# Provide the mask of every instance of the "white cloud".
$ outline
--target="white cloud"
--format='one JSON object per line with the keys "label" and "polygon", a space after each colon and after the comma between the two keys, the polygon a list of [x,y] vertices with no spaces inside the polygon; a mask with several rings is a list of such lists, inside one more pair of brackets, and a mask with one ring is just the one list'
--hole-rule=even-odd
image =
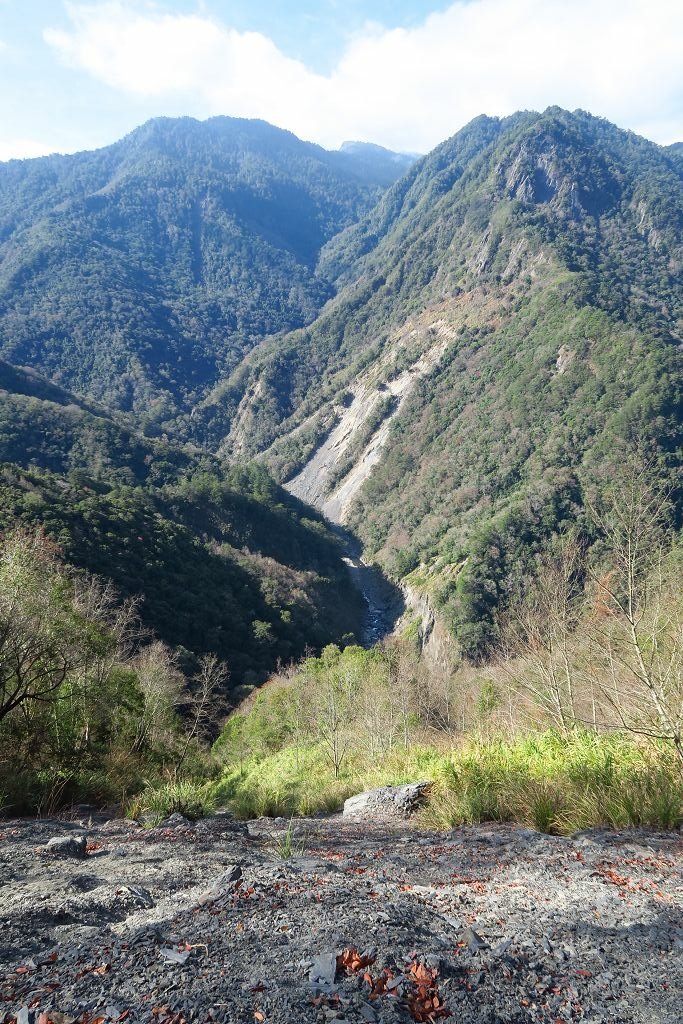
{"label": "white cloud", "polygon": [[56,152],[56,146],[43,142],[37,140],[18,137],[3,137],[0,141],[0,162],[6,161],[12,159],[20,159],[31,158],[50,154]]}
{"label": "white cloud", "polygon": [[200,116],[219,114],[263,118],[330,147],[348,138],[372,140],[396,148],[426,151],[479,113],[503,115],[522,108],[541,109],[550,104],[587,109],[663,143],[683,138],[683,4],[675,0],[605,0],[460,0],[415,28],[386,30],[374,24],[352,39],[331,74],[321,75],[282,53],[270,39],[256,32],[240,33],[205,15],[173,15],[154,6],[134,7],[120,0],[88,5],[66,4],[71,24],[67,31],[46,30],[44,37],[67,65],[89,72],[96,79],[131,96],[154,100],[161,113],[182,111]]}

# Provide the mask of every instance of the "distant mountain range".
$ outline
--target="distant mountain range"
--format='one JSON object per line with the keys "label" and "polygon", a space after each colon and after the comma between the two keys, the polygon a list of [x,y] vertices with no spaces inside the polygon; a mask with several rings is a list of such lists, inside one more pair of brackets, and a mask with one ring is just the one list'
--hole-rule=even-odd
{"label": "distant mountain range", "polygon": [[[224,542],[206,525],[205,495],[229,510],[234,490],[274,508],[292,530],[312,530],[321,542],[313,563],[283,559],[290,569],[341,581],[339,552],[317,517],[308,525],[303,506],[272,485],[240,484],[233,464],[256,458],[295,495],[351,529],[388,572],[431,594],[465,654],[481,659],[496,647],[496,616],[538,552],[562,529],[581,521],[590,482],[617,473],[624,453],[644,448],[672,487],[672,521],[680,526],[683,383],[683,156],[680,145],[660,147],[588,114],[552,108],[502,119],[479,117],[422,159],[355,142],[332,154],[259,121],[154,120],[105,151],[0,165],[0,332],[3,458],[21,468],[23,495],[34,491],[35,518],[49,521],[56,481],[44,490],[29,474],[72,475],[72,490],[59,508],[82,504],[81,486],[108,494],[141,487],[156,517],[197,530],[211,550]],[[351,628],[327,603],[316,638],[318,644]],[[264,532],[247,542],[252,572],[264,573]],[[246,533],[230,533],[230,512],[210,513],[235,550]],[[265,572],[260,591],[284,614],[295,604],[277,598]],[[288,630],[272,614],[269,625],[273,655]],[[263,510],[242,504],[240,531]],[[218,481],[217,490],[186,482],[204,473]],[[261,667],[250,636],[242,664]],[[287,641],[290,653],[301,646],[303,625]],[[278,532],[270,535],[268,558],[278,558]],[[54,528],[73,538],[79,532],[61,520]]]}
{"label": "distant mountain range", "polygon": [[411,159],[371,146],[352,144],[332,153],[263,122],[218,117],[202,123],[187,118],[152,120],[116,144],[98,151],[0,164],[0,353],[12,362],[37,368],[66,386],[105,399],[111,407],[133,410],[153,424],[189,409],[206,388],[234,366],[265,335],[309,323],[333,292],[330,282],[315,272],[320,249],[329,239],[369,210],[387,184],[399,177]]}

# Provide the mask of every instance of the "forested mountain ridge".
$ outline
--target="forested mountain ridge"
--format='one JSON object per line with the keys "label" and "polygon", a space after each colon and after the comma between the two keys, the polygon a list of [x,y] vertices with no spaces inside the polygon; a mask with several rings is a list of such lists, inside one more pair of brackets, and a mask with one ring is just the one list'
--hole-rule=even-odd
{"label": "forested mountain ridge", "polygon": [[120,485],[163,484],[175,481],[192,466],[200,453],[197,449],[142,435],[131,417],[117,413],[55,385],[30,369],[15,367],[0,358],[0,462],[13,463],[25,469],[38,468],[60,474],[79,473],[94,481]]}
{"label": "forested mountain ridge", "polygon": [[230,467],[198,448],[143,436],[121,416],[71,394],[29,372],[0,361],[0,530],[39,528],[58,544],[66,561],[112,584],[120,599],[138,599],[141,620],[157,637],[193,656],[212,653],[229,664],[231,688],[262,680],[279,661],[302,656],[306,650],[353,635],[359,626],[360,600],[348,579],[339,542],[323,524],[321,517],[277,486],[262,467]]}
{"label": "forested mountain ridge", "polygon": [[[672,481],[681,457],[683,202],[683,167],[677,154],[584,113],[551,108],[543,114],[523,113],[503,120],[480,117],[411,168],[365,219],[328,243],[320,264],[343,289],[311,326],[263,344],[200,411],[214,426],[229,427],[224,452],[264,453],[272,468],[300,494],[298,475],[334,435],[316,500],[320,507],[336,508],[377,558],[397,576],[418,568],[423,584],[429,578],[446,617],[466,650],[479,657],[492,640],[494,611],[523,576],[533,555],[563,526],[579,521],[590,476],[609,474],[609,461],[621,445],[648,447]],[[336,500],[355,473],[358,484]]]}
{"label": "forested mountain ridge", "polygon": [[133,409],[152,431],[192,404],[221,373],[229,372],[256,341],[270,333],[299,326],[311,320],[333,291],[329,283],[314,272],[321,245],[372,207],[388,179],[399,175],[404,163],[365,152],[329,152],[263,122],[219,117],[202,123],[189,118],[152,120],[112,146],[92,152],[0,164],[0,352],[12,363],[31,366],[70,389],[98,398],[119,409]]}
{"label": "forested mountain ridge", "polygon": [[189,656],[213,654],[229,665],[230,689],[263,681],[279,662],[302,657],[308,650],[353,637],[360,621],[360,599],[350,583],[338,543],[316,515],[277,487],[263,470],[191,471],[175,485],[144,487],[98,484],[81,474],[67,478],[49,472],[0,464],[0,528],[5,531],[21,527],[42,529],[58,544],[67,562],[112,584],[120,599],[138,599],[141,620],[154,636]]}

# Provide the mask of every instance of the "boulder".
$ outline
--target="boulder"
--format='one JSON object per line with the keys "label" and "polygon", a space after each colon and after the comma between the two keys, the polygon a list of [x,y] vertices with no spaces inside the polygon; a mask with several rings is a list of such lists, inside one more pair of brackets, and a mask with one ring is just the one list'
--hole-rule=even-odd
{"label": "boulder", "polygon": [[413,814],[423,802],[432,783],[428,780],[397,786],[386,786],[364,792],[345,800],[342,816],[359,820],[364,819],[370,820],[378,818],[403,819]]}
{"label": "boulder", "polygon": [[87,839],[83,834],[82,836],[72,836],[54,837],[49,840],[45,848],[47,853],[58,856],[80,859],[84,859],[86,855]]}
{"label": "boulder", "polygon": [[159,828],[181,828],[192,827],[193,823],[179,812],[174,812],[159,823]]}

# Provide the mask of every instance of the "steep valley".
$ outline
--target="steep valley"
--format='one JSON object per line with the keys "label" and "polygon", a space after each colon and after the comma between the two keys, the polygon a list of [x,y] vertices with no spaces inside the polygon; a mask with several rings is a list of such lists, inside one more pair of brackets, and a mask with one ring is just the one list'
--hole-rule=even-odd
{"label": "steep valley", "polygon": [[261,456],[286,486],[356,533],[370,556],[397,579],[414,572],[430,578],[432,591],[457,641],[470,657],[485,657],[496,643],[495,615],[535,556],[560,531],[581,520],[585,497],[595,480],[618,473],[620,448],[656,451],[660,471],[673,482],[680,462],[681,347],[682,169],[678,157],[584,113],[552,110],[500,120],[480,118],[414,166],[362,221],[327,244],[321,260],[341,289],[309,327],[261,345],[215,395],[216,406],[237,410],[220,450]]}
{"label": "steep valley", "polygon": [[0,1024],[683,1024],[683,140],[683,3],[679,0],[293,0],[0,0],[0,924]]}
{"label": "steep valley", "polygon": [[[325,734],[317,726],[342,697],[364,722],[350,730],[358,766],[396,756],[412,757],[411,728],[435,757],[434,737],[499,726],[513,731],[536,714],[543,726],[592,721],[597,730],[596,681],[585,682],[598,632],[593,613],[621,622],[620,590],[603,597],[619,556],[615,532],[624,492],[634,508],[653,510],[636,550],[661,553],[662,568],[638,567],[648,609],[654,580],[675,624],[680,560],[683,375],[683,159],[675,148],[657,146],[588,113],[555,108],[503,118],[479,117],[420,160],[356,145],[331,153],[261,122],[226,118],[153,120],[105,151],[0,165],[0,595],[10,619],[22,594],[19,644],[28,644],[58,614],[56,635],[74,660],[66,698],[53,662],[47,676],[60,698],[25,716],[8,700],[7,749],[22,750],[19,783],[7,765],[2,776],[9,805],[33,809],[91,793],[96,800],[184,800],[183,764],[200,809],[222,769],[210,748],[226,710],[252,695],[259,714],[243,722],[239,711],[227,724],[230,800],[250,800],[249,811],[339,806],[341,764],[314,795],[301,781],[311,754],[310,778],[326,778]],[[581,682],[557,697],[556,630],[563,636]],[[136,641],[117,638],[122,609],[134,609]],[[253,762],[262,765],[267,782],[239,796]],[[301,721],[315,738],[300,760]],[[513,687],[526,686],[537,700],[518,700]],[[675,743],[678,732],[658,721],[659,733]],[[33,595],[42,593],[51,601],[49,615]],[[265,695],[281,688],[282,707]]]}

